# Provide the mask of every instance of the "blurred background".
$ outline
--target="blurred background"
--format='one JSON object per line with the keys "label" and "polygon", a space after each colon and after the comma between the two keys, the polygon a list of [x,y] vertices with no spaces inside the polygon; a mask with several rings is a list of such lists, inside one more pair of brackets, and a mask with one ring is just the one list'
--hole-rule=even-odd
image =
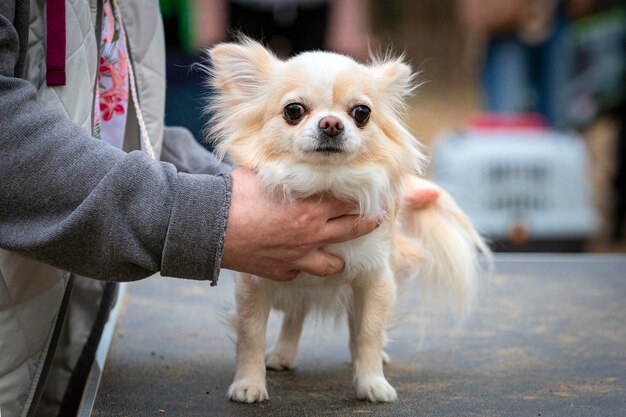
{"label": "blurred background", "polygon": [[625,135],[626,3],[616,0],[168,0],[161,0],[168,50],[166,124],[187,126],[199,139],[206,119],[201,112],[206,91],[202,84],[202,74],[189,70],[192,63],[203,60],[203,50],[218,42],[228,40],[238,31],[264,42],[280,56],[287,57],[305,50],[318,49],[333,50],[366,62],[369,50],[403,52],[424,83],[412,99],[407,122],[413,134],[429,147],[432,159],[429,176],[449,190],[498,251],[599,252],[626,252],[626,140]]}

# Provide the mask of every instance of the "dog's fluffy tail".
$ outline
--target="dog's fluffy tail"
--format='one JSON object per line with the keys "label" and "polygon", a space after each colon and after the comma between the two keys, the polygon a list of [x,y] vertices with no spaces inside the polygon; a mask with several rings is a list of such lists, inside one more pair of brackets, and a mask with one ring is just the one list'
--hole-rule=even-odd
{"label": "dog's fluffy tail", "polygon": [[486,256],[489,266],[492,258],[490,250],[467,217],[448,193],[433,185],[431,186],[440,192],[438,200],[428,208],[414,209],[405,206],[401,220],[403,233],[396,242],[398,278],[400,282],[417,275],[420,281],[421,299],[428,310],[439,310],[443,307],[457,317],[464,317],[474,303],[479,286],[480,266],[478,260],[480,251]]}

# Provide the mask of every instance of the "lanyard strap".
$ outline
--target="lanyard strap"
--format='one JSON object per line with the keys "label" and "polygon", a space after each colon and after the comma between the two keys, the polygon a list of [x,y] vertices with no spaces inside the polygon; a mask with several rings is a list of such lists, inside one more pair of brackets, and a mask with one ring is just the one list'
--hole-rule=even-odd
{"label": "lanyard strap", "polygon": [[[65,0],[47,0],[46,7],[46,69],[46,81],[48,86],[57,86],[66,84],[66,63],[65,59],[66,51],[66,35]],[[132,99],[138,121],[140,132],[141,144],[144,152],[153,159],[157,159],[149,137],[142,111],[139,102],[133,65],[132,60],[128,59],[129,82]],[[123,33],[126,52],[130,59],[130,49],[128,44],[120,11],[114,0],[112,1],[115,16]]]}
{"label": "lanyard strap", "polygon": [[51,86],[66,85],[66,75],[65,71],[66,67],[65,57],[66,53],[66,31],[65,0],[47,0],[46,7],[46,79],[47,85]]}
{"label": "lanyard strap", "polygon": [[115,0],[111,0],[111,2],[114,7],[114,13],[120,27],[125,45],[126,52],[128,56],[128,66],[130,90],[135,111],[139,126],[142,150],[152,159],[156,159],[156,155],[149,137],[147,129],[141,108],[139,104],[139,99],[136,84],[134,69],[127,37],[125,27],[122,20],[121,11]]}

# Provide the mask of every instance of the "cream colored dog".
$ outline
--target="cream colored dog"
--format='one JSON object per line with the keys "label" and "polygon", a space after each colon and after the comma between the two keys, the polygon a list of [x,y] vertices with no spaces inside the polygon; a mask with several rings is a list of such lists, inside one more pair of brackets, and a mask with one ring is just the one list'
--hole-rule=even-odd
{"label": "cream colored dog", "polygon": [[[234,380],[228,391],[229,398],[239,402],[267,401],[266,368],[284,370],[295,366],[299,338],[306,315],[314,309],[333,314],[347,313],[356,392],[358,398],[376,402],[392,402],[398,396],[383,374],[384,343],[399,284],[417,274],[425,287],[441,291],[459,312],[466,308],[475,292],[477,275],[476,248],[487,250],[482,240],[451,198],[445,192],[431,207],[421,210],[401,210],[404,188],[411,182],[425,181],[414,176],[422,171],[425,160],[419,144],[400,120],[405,98],[414,88],[412,69],[399,59],[374,60],[369,65],[362,65],[345,56],[324,52],[304,53],[285,61],[279,60],[260,44],[245,39],[238,43],[220,44],[209,51],[212,64],[210,82],[215,94],[209,108],[214,115],[211,135],[215,137],[218,155],[228,154],[238,165],[255,170],[269,193],[281,199],[298,199],[326,193],[358,203],[360,215],[381,218],[382,225],[370,234],[346,243],[330,245],[325,249],[345,259],[345,270],[333,276],[323,278],[302,273],[292,282],[279,283],[246,274],[239,274],[236,286],[237,365]],[[265,340],[267,320],[271,308],[281,310],[285,313],[280,336],[274,348],[265,356]]]}

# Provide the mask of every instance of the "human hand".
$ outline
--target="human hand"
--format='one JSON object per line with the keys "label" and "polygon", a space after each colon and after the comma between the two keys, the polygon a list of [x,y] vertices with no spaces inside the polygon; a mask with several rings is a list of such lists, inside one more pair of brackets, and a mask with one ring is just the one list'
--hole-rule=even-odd
{"label": "human hand", "polygon": [[436,202],[439,198],[441,194],[441,189],[432,182],[416,176],[412,175],[408,177],[403,198],[403,211],[410,212],[417,210],[427,208]]}
{"label": "human hand", "polygon": [[231,202],[221,263],[222,267],[259,276],[277,281],[287,281],[295,278],[300,271],[319,276],[329,276],[342,270],[345,263],[342,259],[323,250],[324,245],[343,242],[365,235],[379,226],[375,219],[364,219],[354,214],[347,214],[356,208],[355,204],[324,196],[295,201],[278,201],[267,195],[254,172],[243,168],[236,168],[232,173],[233,184]]}

